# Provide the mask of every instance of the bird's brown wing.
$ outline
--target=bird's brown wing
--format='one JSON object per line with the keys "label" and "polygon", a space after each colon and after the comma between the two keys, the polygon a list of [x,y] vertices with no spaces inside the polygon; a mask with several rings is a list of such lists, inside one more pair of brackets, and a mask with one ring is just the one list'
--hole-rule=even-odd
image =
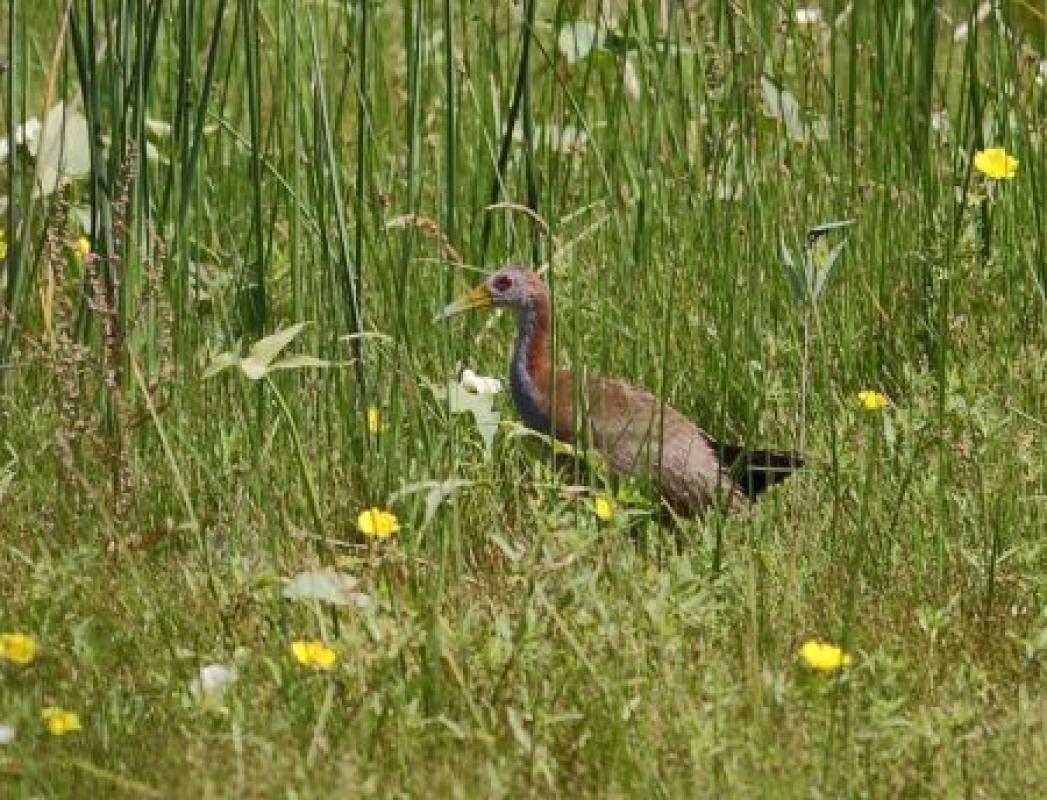
{"label": "bird's brown wing", "polygon": [[749,502],[721,466],[706,434],[683,415],[650,393],[619,380],[590,376],[586,382],[587,420],[593,443],[603,454],[612,468],[620,473],[649,476],[670,505],[681,514],[693,514],[707,507],[719,496],[730,509],[745,507]]}

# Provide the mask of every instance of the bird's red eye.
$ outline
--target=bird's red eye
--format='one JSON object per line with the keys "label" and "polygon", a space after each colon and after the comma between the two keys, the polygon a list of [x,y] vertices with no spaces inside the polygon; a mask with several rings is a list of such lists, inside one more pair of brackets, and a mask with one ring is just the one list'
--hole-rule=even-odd
{"label": "bird's red eye", "polygon": [[511,277],[504,275],[498,275],[494,281],[494,288],[500,292],[504,292],[511,288],[513,282]]}

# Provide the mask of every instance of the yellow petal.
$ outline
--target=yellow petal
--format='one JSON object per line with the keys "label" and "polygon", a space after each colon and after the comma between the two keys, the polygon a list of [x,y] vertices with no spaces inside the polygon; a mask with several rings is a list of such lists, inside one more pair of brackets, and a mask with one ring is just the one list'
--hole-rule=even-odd
{"label": "yellow petal", "polygon": [[366,536],[381,539],[387,538],[398,531],[400,527],[397,517],[392,513],[377,507],[373,507],[360,512],[357,521],[357,528]]}
{"label": "yellow petal", "polygon": [[334,666],[336,659],[335,651],[319,640],[297,640],[291,644],[292,653],[296,660],[304,666],[315,669],[328,670]]}
{"label": "yellow petal", "polygon": [[811,669],[823,672],[833,671],[852,664],[852,657],[841,648],[832,644],[815,640],[809,640],[802,645],[800,652],[801,657]]}
{"label": "yellow petal", "polygon": [[16,633],[0,634],[0,659],[23,665],[30,663],[36,657],[38,646],[35,639],[31,635]]}
{"label": "yellow petal", "polygon": [[58,707],[46,707],[41,710],[41,716],[45,723],[49,732],[53,735],[58,736],[81,730],[81,724],[78,715],[74,712]]}
{"label": "yellow petal", "polygon": [[868,411],[880,411],[890,405],[890,399],[884,394],[874,390],[863,390],[858,393],[858,399],[863,408]]}
{"label": "yellow petal", "polygon": [[373,407],[368,409],[367,416],[368,432],[373,435],[377,435],[381,429],[381,412],[376,408]]}
{"label": "yellow petal", "polygon": [[614,517],[615,506],[614,502],[609,498],[603,495],[596,496],[594,510],[596,515],[601,521],[606,522],[610,521]]}
{"label": "yellow petal", "polygon": [[1019,163],[1017,159],[1009,156],[1003,148],[989,148],[975,153],[974,164],[976,169],[987,177],[996,180],[1011,179],[1015,177]]}

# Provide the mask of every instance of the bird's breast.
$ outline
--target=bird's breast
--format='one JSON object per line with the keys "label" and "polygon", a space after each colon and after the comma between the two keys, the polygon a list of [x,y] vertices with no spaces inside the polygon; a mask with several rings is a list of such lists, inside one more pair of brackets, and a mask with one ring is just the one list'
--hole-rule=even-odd
{"label": "bird's breast", "polygon": [[515,407],[524,424],[528,427],[544,434],[552,434],[553,430],[550,419],[549,402],[526,369],[522,364],[517,363],[513,365],[510,377],[510,389]]}

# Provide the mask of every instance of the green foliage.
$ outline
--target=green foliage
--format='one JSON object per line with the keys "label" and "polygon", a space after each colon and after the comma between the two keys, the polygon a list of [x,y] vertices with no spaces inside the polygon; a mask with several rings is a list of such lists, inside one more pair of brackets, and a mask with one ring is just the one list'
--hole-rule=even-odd
{"label": "green foliage", "polygon": [[[1033,797],[1047,795],[1047,548],[1047,393],[1047,206],[1042,29],[1029,2],[986,7],[964,2],[814,3],[664,3],[371,3],[33,3],[11,0],[5,49],[0,316],[0,633],[32,633],[41,649],[28,665],[0,657],[0,760],[3,797],[255,795]],[[669,523],[642,482],[618,482],[590,450],[555,445],[515,424],[510,399],[459,381],[463,366],[502,378],[513,327],[502,315],[434,323],[433,312],[500,263],[541,263],[554,295],[559,363],[623,378],[665,397],[718,439],[805,452],[809,466],[743,514]],[[835,642],[853,658],[842,670],[815,673],[799,657],[807,640]],[[1020,162],[1013,180],[990,181],[973,166],[975,151],[1000,146]],[[331,671],[305,669],[290,654],[295,640],[326,640],[337,656]],[[371,506],[395,512],[401,530],[387,540],[365,539],[355,522]],[[52,737],[39,715],[49,705],[76,711],[83,730]],[[891,399],[880,412],[863,409],[856,393],[874,389]],[[598,520],[595,497],[614,496],[619,512]]]}

